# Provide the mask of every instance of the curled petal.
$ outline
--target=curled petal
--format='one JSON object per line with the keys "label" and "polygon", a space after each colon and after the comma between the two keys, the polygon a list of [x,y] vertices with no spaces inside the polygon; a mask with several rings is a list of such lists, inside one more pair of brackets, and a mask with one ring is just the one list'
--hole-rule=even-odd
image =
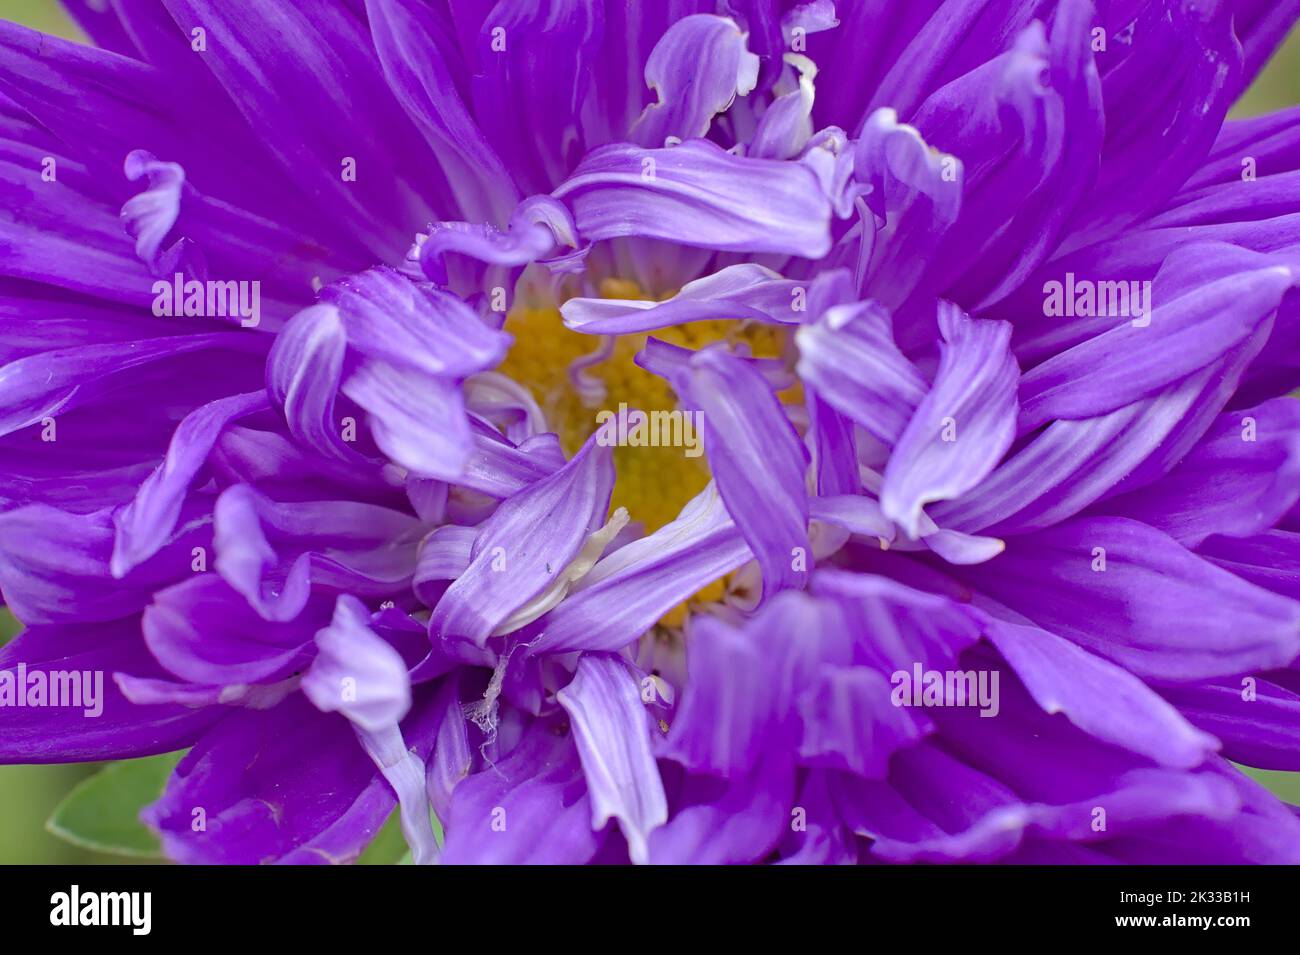
{"label": "curled petal", "polygon": [[780,252],[812,258],[824,256],[830,247],[830,205],[811,171],[800,164],[735,156],[704,140],[693,140],[672,148],[646,149],[622,143],[593,150],[553,194],[572,206],[579,232],[590,241],[633,235],[714,249],[753,252]]}
{"label": "curled petal", "polygon": [[163,462],[143,482],[132,501],[114,516],[116,531],[111,568],[114,576],[120,577],[157,551],[174,529],[190,484],[203,466],[222,432],[231,422],[265,409],[268,404],[264,393],[258,392],[216,400],[187,415],[177,428]]}
{"label": "curled petal", "polygon": [[507,229],[502,231],[489,224],[474,224],[462,222],[439,222],[431,228],[419,245],[419,261],[426,276],[441,286],[449,280],[443,258],[447,253],[458,253],[492,265],[519,266],[550,257],[559,246],[577,247],[573,218],[564,206],[549,196],[534,196],[521,203],[511,216]]}
{"label": "curled petal", "polygon": [[136,255],[156,273],[160,271],[162,245],[175,224],[180,212],[180,205],[185,185],[185,171],[179,164],[159,161],[150,153],[144,150],[135,150],[125,159],[125,175],[131,181],[147,178],[149,186],[126,202],[121,213],[127,233],[135,239]]}
{"label": "curled petal", "polygon": [[879,440],[891,445],[898,440],[925,395],[926,385],[918,370],[894,343],[890,316],[874,301],[832,306],[815,323],[803,326],[795,335],[800,354],[798,369],[801,377],[813,385],[821,399],[868,430]]}
{"label": "curled petal", "polygon": [[670,136],[680,140],[705,137],[715,115],[728,109],[737,95],[744,96],[754,89],[758,79],[759,57],[746,50],[746,35],[728,18],[697,13],[677,20],[658,41],[645,66],[645,82],[658,94],[658,102],[648,106],[629,132],[630,141],[649,147],[661,147]]}
{"label": "curled petal", "polygon": [[345,595],[339,597],[331,624],[316,633],[318,653],[302,682],[303,693],[323,712],[340,712],[352,722],[360,742],[399,797],[402,828],[417,864],[432,862],[438,853],[430,820],[424,762],[406,747],[398,724],[411,708],[411,688],[406,666],[399,652],[368,627],[369,614],[356,599]]}

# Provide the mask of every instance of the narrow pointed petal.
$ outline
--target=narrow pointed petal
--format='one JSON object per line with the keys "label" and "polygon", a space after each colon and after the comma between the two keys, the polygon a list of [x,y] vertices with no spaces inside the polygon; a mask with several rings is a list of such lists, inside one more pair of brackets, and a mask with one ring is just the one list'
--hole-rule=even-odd
{"label": "narrow pointed petal", "polygon": [[453,72],[457,64],[447,56],[454,41],[447,28],[427,7],[411,0],[366,0],[366,9],[377,52],[392,93],[431,146],[464,213],[472,219],[503,222],[518,194],[503,162],[486,139],[456,87]]}
{"label": "narrow pointed petal", "polygon": [[583,654],[571,683],[557,694],[557,700],[568,714],[587,781],[592,807],[592,829],[602,831],[611,818],[617,818],[628,843],[630,857],[635,864],[647,862],[647,837],[668,819],[668,806],[656,763],[651,751],[648,718],[639,686],[625,663],[614,655]]}
{"label": "narrow pointed petal", "polygon": [[1097,511],[1131,517],[1170,534],[1187,547],[1196,548],[1212,533],[1246,538],[1271,529],[1300,499],[1300,403],[1290,398],[1279,398],[1258,406],[1222,414],[1200,444],[1163,479],[1144,488],[1112,498],[1097,507]]}
{"label": "narrow pointed petal", "polygon": [[[808,507],[804,476],[807,468],[807,454],[776,395],[758,371],[723,349],[709,348],[692,355],[688,369],[670,378],[683,402],[704,414],[704,445],[715,481],[725,504],[762,568],[764,597],[788,587],[802,587],[811,568],[811,549],[807,535]],[[752,462],[763,458],[767,465],[761,471],[752,468]]]}
{"label": "narrow pointed petal", "polygon": [[544,619],[540,636],[527,647],[530,654],[576,650],[619,650],[638,638],[666,613],[710,583],[731,572],[753,556],[742,535],[730,519],[715,486],[711,484],[683,509],[681,516],[650,535],[625,545],[601,560],[564,601]]}
{"label": "narrow pointed petal", "polygon": [[1019,370],[1009,348],[1011,326],[1001,322],[972,321],[955,307],[941,307],[940,318],[946,334],[934,383],[907,425],[886,466],[880,500],[882,512],[915,539],[921,535],[921,509],[931,502],[954,499],[977,485],[996,465],[1014,440]]}
{"label": "narrow pointed petal", "polygon": [[[1119,284],[1125,314],[1137,316],[1041,363],[1025,375],[1021,392],[1020,432],[1028,432],[1052,420],[1102,415],[1152,394],[1206,367],[1251,337],[1296,282],[1298,271],[1279,260],[1216,243],[1191,244],[1168,258],[1160,273],[1146,290],[1132,282]],[[1144,305],[1133,304],[1135,294],[1146,300]]]}
{"label": "narrow pointed petal", "polygon": [[470,641],[481,647],[514,610],[544,590],[578,554],[584,542],[605,522],[614,478],[611,453],[592,438],[563,469],[507,499],[481,527],[472,549],[470,565],[450,586],[430,617],[430,632],[433,639]]}
{"label": "narrow pointed petal", "polygon": [[1053,634],[1034,627],[990,619],[986,631],[988,638],[1012,667],[1041,708],[1049,714],[1061,712],[1074,724],[1097,739],[1111,742],[1175,768],[1194,768],[1216,751],[1219,741],[1192,726],[1133,674]]}
{"label": "narrow pointed petal", "polygon": [[1169,536],[1135,521],[1119,518],[1074,519],[1047,530],[1012,538],[1005,553],[991,563],[961,569],[961,578],[1051,632],[1067,638],[1141,676],[1178,682],[1199,680],[1286,665],[1300,652],[1300,604],[1248,583],[1187,550]]}

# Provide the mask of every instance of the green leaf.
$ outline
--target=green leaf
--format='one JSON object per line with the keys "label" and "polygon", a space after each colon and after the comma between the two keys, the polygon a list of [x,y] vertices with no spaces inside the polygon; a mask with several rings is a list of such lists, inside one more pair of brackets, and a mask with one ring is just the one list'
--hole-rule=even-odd
{"label": "green leaf", "polygon": [[0,645],[4,644],[18,634],[22,627],[19,622],[8,608],[0,607]]}
{"label": "green leaf", "polygon": [[400,819],[398,811],[394,810],[371,842],[356,861],[361,865],[386,865],[397,864],[407,850],[407,846],[400,828]]}
{"label": "green leaf", "polygon": [[80,847],[102,852],[135,857],[160,858],[162,854],[158,838],[138,819],[141,809],[159,798],[169,775],[184,753],[177,752],[147,758],[114,762],[73,788],[56,809],[45,825],[49,832]]}
{"label": "green leaf", "polygon": [[[368,865],[413,865],[412,854],[406,843],[400,827],[400,811],[395,809],[372,841],[357,860],[357,864]],[[436,815],[431,812],[430,819],[437,842],[441,845],[443,840],[443,830]]]}
{"label": "green leaf", "polygon": [[1293,772],[1265,770],[1234,764],[1240,770],[1267,788],[1278,798],[1293,805],[1300,805],[1300,772]]}

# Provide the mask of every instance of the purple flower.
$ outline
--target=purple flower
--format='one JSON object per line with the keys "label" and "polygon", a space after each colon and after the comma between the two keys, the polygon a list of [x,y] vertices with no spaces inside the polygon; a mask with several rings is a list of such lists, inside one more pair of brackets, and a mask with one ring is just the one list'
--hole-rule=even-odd
{"label": "purple flower", "polygon": [[0,652],[0,670],[109,672],[101,716],[58,705],[4,709],[0,760],[108,760],[190,749],[146,818],[176,861],[352,861],[396,808],[416,862],[1300,862],[1300,819],[1233,764],[1300,771],[1300,404],[1286,396],[1300,385],[1300,111],[1225,123],[1225,114],[1295,20],[1300,2],[1186,0],[902,3],[684,2],[361,0],[314,5],[166,0],[157,4],[71,5],[98,49],[0,24],[0,242],[0,590],[26,631]]}

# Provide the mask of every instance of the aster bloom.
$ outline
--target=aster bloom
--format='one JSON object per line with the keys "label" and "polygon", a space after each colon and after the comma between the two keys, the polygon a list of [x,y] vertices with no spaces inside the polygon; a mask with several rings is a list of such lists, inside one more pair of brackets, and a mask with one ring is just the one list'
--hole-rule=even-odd
{"label": "aster bloom", "polygon": [[1300,385],[1300,111],[1225,122],[1226,113],[1294,22],[1300,3],[1251,0],[731,2],[349,0],[327,3],[114,0],[71,5],[96,49],[0,25],[0,178],[5,196],[0,301],[0,592],[26,630],[0,652],[0,669],[108,672],[101,716],[52,705],[0,710],[0,760],[43,763],[188,752],[144,818],[178,862],[353,861],[395,810],[416,863],[1300,862],[1300,819],[1237,766],[1300,771],[1300,406],[1288,395]]}

